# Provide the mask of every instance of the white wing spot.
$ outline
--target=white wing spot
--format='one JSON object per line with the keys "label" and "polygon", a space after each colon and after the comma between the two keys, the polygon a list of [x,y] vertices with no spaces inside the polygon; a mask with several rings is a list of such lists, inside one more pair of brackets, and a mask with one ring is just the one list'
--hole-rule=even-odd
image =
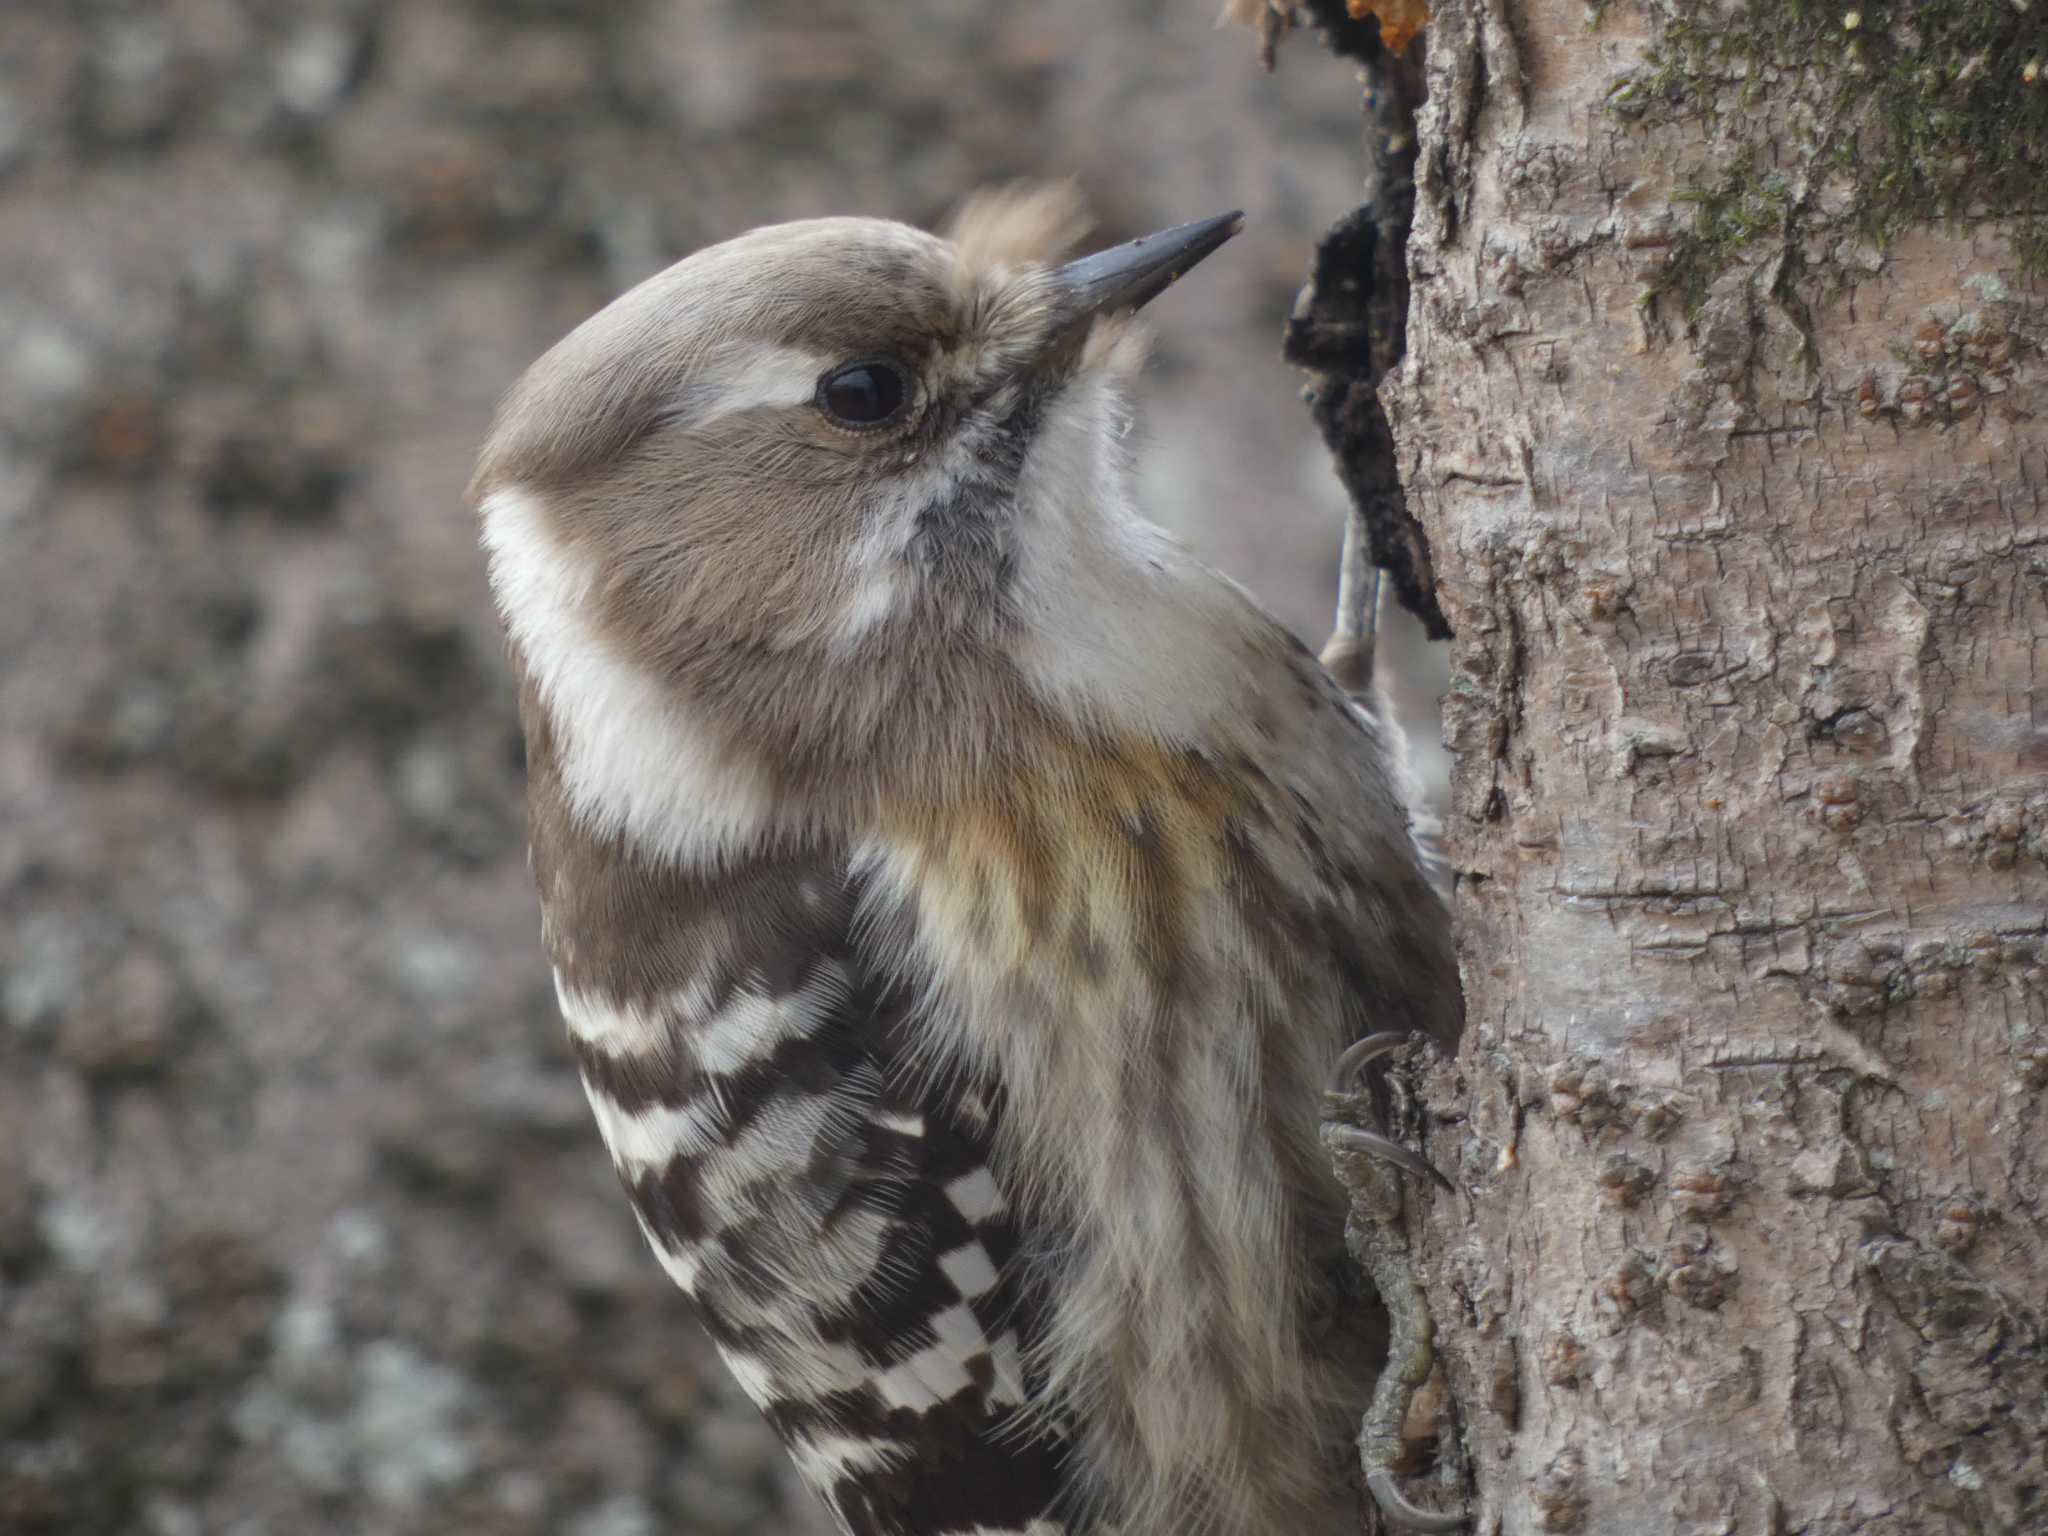
{"label": "white wing spot", "polygon": [[876,1388],[885,1405],[892,1408],[926,1408],[949,1399],[973,1384],[963,1362],[942,1346],[921,1352],[902,1364],[882,1374],[876,1381]]}
{"label": "white wing spot", "polygon": [[1006,1211],[1006,1203],[990,1172],[983,1167],[963,1176],[946,1186],[945,1192],[949,1200],[964,1218],[971,1222],[979,1222]]}
{"label": "white wing spot", "polygon": [[848,1474],[886,1468],[901,1460],[905,1448],[899,1442],[861,1439],[847,1436],[827,1436],[814,1439],[796,1438],[789,1442],[790,1454],[801,1476],[815,1487],[826,1490]]}
{"label": "white wing spot", "polygon": [[663,1107],[637,1113],[624,1110],[586,1080],[585,1091],[603,1138],[617,1166],[627,1174],[661,1167],[677,1156],[699,1156],[723,1146],[727,1139],[721,1116],[708,1100],[678,1109]]}
{"label": "white wing spot", "polygon": [[984,1294],[996,1285],[997,1274],[986,1250],[978,1243],[969,1243],[940,1257],[939,1262],[941,1268],[963,1299],[971,1300]]}
{"label": "white wing spot", "polygon": [[870,1115],[871,1122],[880,1128],[906,1137],[921,1138],[926,1134],[926,1123],[921,1115],[900,1115],[885,1111],[876,1111]]}
{"label": "white wing spot", "polygon": [[765,1362],[749,1354],[720,1346],[719,1353],[737,1383],[755,1405],[764,1409],[781,1396],[773,1374]]}
{"label": "white wing spot", "polygon": [[887,1407],[921,1408],[950,1399],[974,1384],[965,1362],[989,1352],[989,1345],[978,1320],[965,1306],[955,1306],[931,1319],[938,1341],[882,1374],[876,1381],[876,1388]]}
{"label": "white wing spot", "polygon": [[706,1262],[706,1245],[685,1244],[672,1248],[655,1233],[636,1206],[633,1212],[644,1239],[674,1283],[688,1296],[695,1298],[697,1280]]}
{"label": "white wing spot", "polygon": [[606,1000],[581,994],[569,987],[559,966],[553,971],[559,1009],[572,1036],[613,1056],[628,1055],[661,1049],[667,1038],[660,1019],[654,1012],[630,1005],[621,1006]]}
{"label": "white wing spot", "polygon": [[768,1057],[782,1041],[807,1036],[818,1022],[829,999],[844,988],[843,973],[822,967],[817,981],[798,992],[773,999],[753,992],[737,993],[687,1038],[701,1070],[720,1075],[732,1075],[755,1061]]}
{"label": "white wing spot", "polygon": [[989,1406],[1022,1406],[1026,1400],[1022,1363],[1014,1333],[1006,1332],[994,1341],[989,1350],[995,1369],[995,1380],[989,1395]]}

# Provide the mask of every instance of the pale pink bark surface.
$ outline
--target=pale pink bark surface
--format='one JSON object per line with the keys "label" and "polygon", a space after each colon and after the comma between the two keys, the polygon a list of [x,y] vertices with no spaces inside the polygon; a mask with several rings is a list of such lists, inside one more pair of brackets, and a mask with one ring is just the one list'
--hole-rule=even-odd
{"label": "pale pink bark surface", "polygon": [[1911,235],[1841,298],[1775,299],[1769,249],[1745,252],[1690,325],[1674,300],[1639,303],[1689,215],[1672,194],[1704,148],[1696,128],[1625,129],[1602,105],[1648,37],[1637,8],[1614,5],[1595,29],[1578,0],[1463,1],[1433,21],[1407,363],[1386,388],[1411,506],[1429,530],[1445,611],[1458,632],[1445,730],[1457,762],[1447,840],[1459,868],[1468,1043],[1430,1082],[1431,1153],[1470,1196],[1430,1202],[1418,1255],[1478,1485],[1477,1530],[1509,1532],[2023,1532],[2048,1524],[2048,1027],[2042,987],[2048,942],[2048,734],[2038,659],[2048,636],[2048,394],[2042,283],[2022,277],[1997,227]]}

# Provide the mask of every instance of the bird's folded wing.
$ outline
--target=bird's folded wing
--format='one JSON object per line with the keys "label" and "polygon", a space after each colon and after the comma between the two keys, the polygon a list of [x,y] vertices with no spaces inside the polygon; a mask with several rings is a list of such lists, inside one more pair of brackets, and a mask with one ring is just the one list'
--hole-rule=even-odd
{"label": "bird's folded wing", "polygon": [[996,1096],[919,1070],[902,1049],[909,987],[860,958],[850,938],[856,895],[840,868],[783,866],[734,873],[735,893],[759,900],[763,880],[801,882],[801,897],[773,902],[755,953],[743,919],[725,928],[734,939],[705,954],[703,973],[639,1002],[562,993],[587,1092],[644,1232],[667,1271],[693,1299],[732,1373],[786,1442],[801,1474],[855,1536],[1058,1536],[1064,1448],[1031,1405],[1025,1353],[1032,1326],[1018,1272],[1018,1220],[989,1163]]}

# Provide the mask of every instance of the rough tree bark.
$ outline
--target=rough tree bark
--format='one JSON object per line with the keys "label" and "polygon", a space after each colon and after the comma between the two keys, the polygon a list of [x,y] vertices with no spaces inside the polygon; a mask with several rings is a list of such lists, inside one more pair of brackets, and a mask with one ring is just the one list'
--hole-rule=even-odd
{"label": "rough tree bark", "polygon": [[[1479,1532],[2011,1533],[2048,1531],[2048,736],[2039,654],[2048,637],[2048,286],[2027,272],[2040,247],[2043,19],[2012,3],[1820,8],[1756,0],[1745,10],[1553,0],[1444,0],[1429,25],[1404,360],[1378,391],[1455,655],[1444,732],[1457,760],[1447,842],[1456,868],[1469,1028],[1459,1060],[1432,1068],[1422,1089],[1430,1154],[1461,1192],[1409,1200],[1411,1236],[1448,1388],[1443,1443],[1467,1457]],[[1878,113],[1929,82],[1960,82],[1993,116]]]}

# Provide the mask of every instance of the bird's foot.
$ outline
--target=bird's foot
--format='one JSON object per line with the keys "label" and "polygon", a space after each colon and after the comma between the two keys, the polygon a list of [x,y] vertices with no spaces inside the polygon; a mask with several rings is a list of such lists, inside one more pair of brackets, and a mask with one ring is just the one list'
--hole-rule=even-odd
{"label": "bird's foot", "polygon": [[1404,1532],[1450,1532],[1465,1528],[1463,1515],[1430,1511],[1410,1502],[1397,1485],[1392,1470],[1404,1454],[1402,1431],[1411,1403],[1434,1366],[1433,1323],[1413,1272],[1410,1254],[1400,1228],[1400,1189],[1379,1165],[1389,1163],[1429,1177],[1448,1190],[1450,1181],[1418,1154],[1388,1136],[1335,1118],[1337,1112],[1359,1113],[1358,1075],[1366,1064],[1415,1038],[1404,1031],[1368,1035],[1346,1051],[1336,1065],[1330,1086],[1331,1114],[1321,1127],[1325,1144],[1352,1199],[1346,1243],[1386,1308],[1389,1323],[1388,1358],[1360,1428],[1358,1448],[1366,1486],[1387,1525]]}
{"label": "bird's foot", "polygon": [[[1332,1120],[1326,1121],[1325,1130],[1334,1148],[1365,1153],[1429,1178],[1447,1191],[1455,1189],[1444,1175],[1418,1153],[1380,1132]],[[1331,1096],[1347,1098],[1358,1093],[1364,1066],[1418,1038],[1412,1031],[1386,1031],[1366,1036],[1344,1050],[1332,1070],[1328,1091]]]}

